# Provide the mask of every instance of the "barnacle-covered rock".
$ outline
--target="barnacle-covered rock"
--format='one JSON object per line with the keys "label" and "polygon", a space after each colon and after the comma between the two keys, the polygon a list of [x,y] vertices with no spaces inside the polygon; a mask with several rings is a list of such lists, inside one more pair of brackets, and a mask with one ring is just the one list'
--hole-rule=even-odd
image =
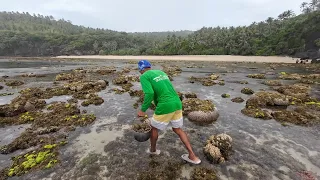
{"label": "barnacle-covered rock", "polygon": [[209,139],[208,139],[205,147],[204,148],[204,153],[209,161],[213,162],[214,163],[222,163],[229,159],[230,156],[232,151],[232,138],[228,135],[224,133],[222,134],[214,135],[209,137]]}

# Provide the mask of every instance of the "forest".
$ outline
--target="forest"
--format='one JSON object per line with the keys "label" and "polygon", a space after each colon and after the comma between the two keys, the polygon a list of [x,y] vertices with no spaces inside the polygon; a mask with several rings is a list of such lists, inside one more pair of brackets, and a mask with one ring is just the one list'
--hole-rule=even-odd
{"label": "forest", "polygon": [[265,21],[255,22],[248,26],[228,27],[204,27],[196,31],[156,32],[134,33],[119,32],[106,29],[97,29],[74,25],[69,21],[62,19],[58,20],[51,16],[45,16],[33,14],[26,12],[21,13],[17,12],[0,12],[0,56],[46,56],[69,55],[176,55],[240,55],[267,56],[282,55],[295,56],[301,52],[312,51],[318,51],[320,47],[320,0],[311,0],[311,2],[305,2],[301,4],[301,14],[295,15],[293,11],[289,10],[282,13],[277,17],[268,17]]}

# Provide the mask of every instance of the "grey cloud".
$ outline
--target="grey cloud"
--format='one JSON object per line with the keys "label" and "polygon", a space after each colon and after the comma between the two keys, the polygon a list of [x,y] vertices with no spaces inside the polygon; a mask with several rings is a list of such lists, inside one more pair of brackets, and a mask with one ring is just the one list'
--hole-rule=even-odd
{"label": "grey cloud", "polygon": [[14,0],[10,1],[2,0],[0,11],[13,11],[26,12],[47,15],[52,15],[57,18],[63,18],[67,20],[71,20],[74,24],[82,25],[97,28],[97,27],[115,30],[132,32],[137,31],[155,31],[178,30],[197,30],[204,26],[228,26],[249,25],[254,21],[259,22],[271,17],[276,17],[284,11],[289,9],[294,10],[297,14],[300,13],[299,8],[303,0],[231,0],[227,1],[203,0],[163,0],[159,1],[151,0],[93,0],[53,0],[49,1],[37,0],[31,0],[27,1],[21,0]]}

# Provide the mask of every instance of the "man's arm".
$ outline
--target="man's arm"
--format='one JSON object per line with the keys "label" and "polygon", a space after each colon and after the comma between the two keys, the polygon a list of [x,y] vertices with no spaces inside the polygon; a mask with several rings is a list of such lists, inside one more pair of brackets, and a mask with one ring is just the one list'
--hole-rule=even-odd
{"label": "man's arm", "polygon": [[141,107],[141,111],[143,112],[147,112],[145,111],[150,107],[152,100],[153,102],[154,96],[154,92],[151,84],[147,78],[143,76],[141,76],[140,79],[141,84],[143,92],[144,92],[144,101]]}

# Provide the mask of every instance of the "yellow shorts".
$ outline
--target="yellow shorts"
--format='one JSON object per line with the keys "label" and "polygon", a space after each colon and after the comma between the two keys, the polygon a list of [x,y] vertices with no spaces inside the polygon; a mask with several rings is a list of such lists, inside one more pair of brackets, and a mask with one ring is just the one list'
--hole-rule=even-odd
{"label": "yellow shorts", "polygon": [[168,114],[158,115],[154,114],[152,119],[151,122],[151,126],[152,126],[160,130],[164,130],[169,124],[171,124],[173,128],[181,128],[183,125],[183,119],[182,110],[179,110]]}

